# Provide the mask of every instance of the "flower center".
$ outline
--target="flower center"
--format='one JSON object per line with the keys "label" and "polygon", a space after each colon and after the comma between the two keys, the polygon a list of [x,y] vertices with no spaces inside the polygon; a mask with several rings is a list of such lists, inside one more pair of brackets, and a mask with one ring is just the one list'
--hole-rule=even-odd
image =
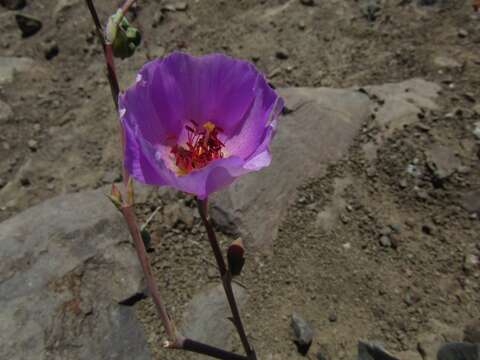
{"label": "flower center", "polygon": [[192,121],[194,127],[187,125],[185,127],[187,131],[187,140],[185,145],[175,145],[171,148],[171,152],[175,157],[175,163],[178,169],[178,175],[184,175],[194,170],[202,168],[213,160],[223,158],[224,155],[222,151],[225,145],[218,139],[218,135],[222,130],[209,121],[200,127]]}

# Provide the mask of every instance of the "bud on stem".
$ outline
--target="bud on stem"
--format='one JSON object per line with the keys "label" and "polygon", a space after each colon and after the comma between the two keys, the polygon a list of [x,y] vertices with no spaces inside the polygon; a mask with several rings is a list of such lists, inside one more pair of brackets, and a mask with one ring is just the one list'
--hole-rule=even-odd
{"label": "bud on stem", "polygon": [[240,274],[244,265],[245,261],[244,254],[244,248],[242,240],[240,238],[232,242],[227,251],[228,268],[232,276],[236,276]]}
{"label": "bud on stem", "polygon": [[109,18],[105,34],[107,43],[112,44],[113,54],[115,56],[124,59],[132,56],[139,45],[141,41],[141,35],[137,28],[130,25],[122,9],[118,9],[116,13]]}
{"label": "bud on stem", "polygon": [[117,208],[118,209],[120,210],[122,207],[122,203],[123,201],[121,193],[114,183],[112,186],[110,194],[106,194],[106,195]]}

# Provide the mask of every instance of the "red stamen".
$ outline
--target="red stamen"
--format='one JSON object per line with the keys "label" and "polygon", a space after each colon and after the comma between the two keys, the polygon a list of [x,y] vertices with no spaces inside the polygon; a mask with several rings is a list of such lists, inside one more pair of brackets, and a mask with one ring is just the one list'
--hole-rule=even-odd
{"label": "red stamen", "polygon": [[197,124],[191,121],[195,126],[195,128],[188,125],[185,126],[187,133],[187,143],[183,146],[177,144],[172,147],[171,152],[175,157],[175,162],[181,174],[186,174],[193,170],[202,168],[212,161],[218,159],[223,158],[224,155],[222,151],[225,145],[218,139],[218,136],[220,129],[210,122],[204,124],[203,128],[199,128]]}

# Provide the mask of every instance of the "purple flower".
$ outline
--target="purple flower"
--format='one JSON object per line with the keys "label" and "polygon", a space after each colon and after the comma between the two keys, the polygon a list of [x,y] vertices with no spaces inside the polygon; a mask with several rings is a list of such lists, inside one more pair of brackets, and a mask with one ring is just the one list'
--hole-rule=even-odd
{"label": "purple flower", "polygon": [[197,57],[177,52],[145,64],[137,75],[136,83],[126,90],[119,98],[120,116],[125,135],[125,165],[130,174],[137,180],[146,184],[170,186],[204,199],[211,193],[231,184],[236,178],[249,172],[258,170],[269,165],[271,160],[269,145],[275,131],[278,116],[283,106],[283,101],[267,83],[264,77],[251,63],[219,54],[213,54]]}

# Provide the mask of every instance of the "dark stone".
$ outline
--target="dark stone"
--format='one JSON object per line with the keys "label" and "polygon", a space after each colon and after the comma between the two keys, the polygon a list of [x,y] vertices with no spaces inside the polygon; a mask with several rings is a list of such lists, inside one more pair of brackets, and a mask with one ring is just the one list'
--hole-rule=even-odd
{"label": "dark stone", "polygon": [[480,345],[467,343],[458,342],[456,343],[450,343],[443,345],[440,349],[437,354],[437,360],[480,360]]}
{"label": "dark stone", "polygon": [[291,325],[293,332],[294,336],[294,340],[297,346],[298,350],[302,355],[306,355],[310,347],[313,340],[313,331],[309,324],[302,318],[298,315],[294,313],[291,319]]}
{"label": "dark stone", "polygon": [[4,7],[9,10],[19,10],[25,7],[26,5],[26,0],[0,0],[0,5]]}
{"label": "dark stone", "polygon": [[31,184],[31,182],[29,178],[27,177],[21,177],[20,179],[20,183],[21,185],[27,187],[25,186],[30,186]]}
{"label": "dark stone", "polygon": [[46,60],[50,60],[57,56],[59,53],[59,47],[57,43],[56,42],[53,42],[45,44],[44,55]]}
{"label": "dark stone", "polygon": [[39,20],[35,18],[28,16],[20,14],[16,14],[15,18],[18,26],[22,33],[22,37],[29,37],[37,33],[42,27],[42,22]]}
{"label": "dark stone", "polygon": [[275,55],[277,59],[284,60],[288,59],[288,54],[286,50],[284,49],[280,49],[276,51]]}
{"label": "dark stone", "polygon": [[380,4],[378,0],[363,0],[362,4],[361,5],[362,11],[367,20],[372,22],[376,20],[381,9]]}
{"label": "dark stone", "polygon": [[335,322],[337,321],[337,317],[336,313],[331,313],[329,316],[329,321],[331,322]]}
{"label": "dark stone", "polygon": [[315,5],[315,1],[313,0],[300,0],[300,3],[303,5],[307,6],[311,6]]}
{"label": "dark stone", "polygon": [[422,232],[426,234],[427,235],[433,235],[435,231],[435,229],[433,225],[429,224],[426,224],[422,225]]}
{"label": "dark stone", "polygon": [[357,360],[399,360],[393,356],[389,354],[379,346],[375,344],[359,341],[358,346],[358,355]]}
{"label": "dark stone", "polygon": [[437,0],[418,0],[418,4],[421,6],[431,6],[436,4],[437,2]]}

